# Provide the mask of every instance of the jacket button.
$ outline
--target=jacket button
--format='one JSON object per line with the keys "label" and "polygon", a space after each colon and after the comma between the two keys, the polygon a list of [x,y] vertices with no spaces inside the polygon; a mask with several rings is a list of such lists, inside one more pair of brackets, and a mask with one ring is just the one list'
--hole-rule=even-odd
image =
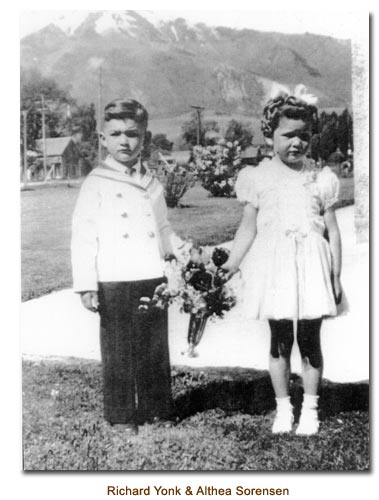
{"label": "jacket button", "polygon": [[152,214],[148,212],[147,214],[146,212],[146,216],[152,216]]}
{"label": "jacket button", "polygon": [[116,195],[118,198],[122,198],[122,193],[117,193],[117,195]]}
{"label": "jacket button", "polygon": [[146,199],[150,199],[150,198],[149,194],[145,194],[144,197]]}
{"label": "jacket button", "polygon": [[149,231],[151,232],[148,232],[148,236],[152,238],[155,237],[155,233],[153,231]]}
{"label": "jacket button", "polygon": [[129,215],[125,212],[123,212],[121,215],[121,217],[125,218]]}
{"label": "jacket button", "polygon": [[123,235],[123,239],[124,237],[125,239],[129,237],[129,234],[128,233],[124,233]]}

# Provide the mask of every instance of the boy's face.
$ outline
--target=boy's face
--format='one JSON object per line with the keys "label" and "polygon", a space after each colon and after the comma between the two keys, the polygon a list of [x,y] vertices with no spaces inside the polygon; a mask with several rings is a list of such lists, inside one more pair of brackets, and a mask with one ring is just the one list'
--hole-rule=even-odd
{"label": "boy's face", "polygon": [[119,162],[127,166],[131,166],[136,163],[138,157],[143,147],[146,129],[143,125],[137,123],[131,119],[112,119],[109,121],[105,122],[103,130],[100,134],[100,139],[101,143],[108,151],[113,158]]}
{"label": "boy's face", "polygon": [[300,119],[293,119],[285,117],[281,117],[278,127],[275,130],[273,136],[273,148],[276,155],[278,155],[282,162],[291,168],[301,168],[303,161],[303,159],[307,151],[311,137],[311,128],[310,124]]}

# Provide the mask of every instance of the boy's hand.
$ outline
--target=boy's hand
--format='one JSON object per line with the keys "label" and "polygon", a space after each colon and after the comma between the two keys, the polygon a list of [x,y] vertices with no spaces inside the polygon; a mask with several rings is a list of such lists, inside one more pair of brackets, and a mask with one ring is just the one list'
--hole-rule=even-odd
{"label": "boy's hand", "polygon": [[174,260],[175,262],[177,259],[177,257],[172,253],[166,253],[164,256],[164,261],[166,261],[170,262]]}
{"label": "boy's hand", "polygon": [[333,276],[332,280],[333,288],[334,295],[335,301],[337,305],[341,303],[342,297],[342,288],[340,278],[339,276]]}
{"label": "boy's hand", "polygon": [[97,291],[87,291],[85,292],[81,292],[80,297],[81,295],[81,300],[84,307],[92,312],[97,312],[98,310],[98,295]]}

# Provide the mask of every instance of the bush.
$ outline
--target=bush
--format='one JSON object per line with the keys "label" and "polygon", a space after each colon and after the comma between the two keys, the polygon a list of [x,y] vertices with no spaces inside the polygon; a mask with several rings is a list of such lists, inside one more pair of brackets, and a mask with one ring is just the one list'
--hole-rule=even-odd
{"label": "bush", "polygon": [[241,157],[241,148],[238,141],[230,142],[226,142],[223,140],[216,145],[204,147],[198,146],[194,147],[192,164],[195,169],[203,187],[215,197],[230,197],[234,195],[234,186],[237,175],[242,166]]}
{"label": "bush", "polygon": [[225,137],[226,141],[233,142],[237,140],[241,146],[241,148],[245,149],[252,144],[253,132],[251,126],[249,122],[241,122],[233,119],[228,122],[226,133],[225,131]]}
{"label": "bush", "polygon": [[151,145],[152,149],[156,149],[164,151],[171,151],[173,146],[173,142],[170,142],[167,138],[166,134],[160,133],[159,133],[152,136]]}
{"label": "bush", "polygon": [[174,165],[167,165],[159,177],[159,179],[163,186],[166,203],[169,208],[173,208],[178,206],[180,200],[189,189],[194,186],[197,179],[197,177],[189,167],[176,164]]}

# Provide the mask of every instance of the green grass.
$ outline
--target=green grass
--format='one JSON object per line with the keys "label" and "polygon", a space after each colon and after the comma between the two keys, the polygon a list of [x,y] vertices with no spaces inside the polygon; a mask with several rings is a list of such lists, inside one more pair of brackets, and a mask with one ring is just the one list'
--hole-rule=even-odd
{"label": "green grass", "polygon": [[[72,286],[70,255],[71,218],[79,191],[79,184],[68,187],[66,183],[54,185],[35,186],[21,193],[22,241],[22,299],[27,300],[61,289]],[[207,192],[199,186],[194,186],[182,199],[183,208],[169,209],[169,218],[175,231],[183,238],[193,237],[199,244],[219,244],[232,239],[238,226],[242,212],[241,204],[235,199],[215,198],[209,197]],[[341,199],[339,206],[351,204],[353,199],[353,178],[341,179]]]}
{"label": "green grass", "polygon": [[[311,437],[301,437],[294,435],[271,435],[273,412],[257,415],[248,414],[241,411],[228,411],[215,407],[183,418],[173,429],[168,430],[152,424],[141,425],[139,436],[127,439],[120,430],[114,431],[102,418],[101,371],[100,362],[75,362],[70,364],[57,362],[23,362],[23,442],[25,470],[219,470],[233,471],[254,470],[300,470],[304,471],[321,470],[369,470],[369,417],[367,411],[341,412],[335,415],[328,415],[322,420],[319,434]],[[173,391],[176,401],[182,395],[207,384],[210,376],[205,372],[195,373],[173,371]]]}

